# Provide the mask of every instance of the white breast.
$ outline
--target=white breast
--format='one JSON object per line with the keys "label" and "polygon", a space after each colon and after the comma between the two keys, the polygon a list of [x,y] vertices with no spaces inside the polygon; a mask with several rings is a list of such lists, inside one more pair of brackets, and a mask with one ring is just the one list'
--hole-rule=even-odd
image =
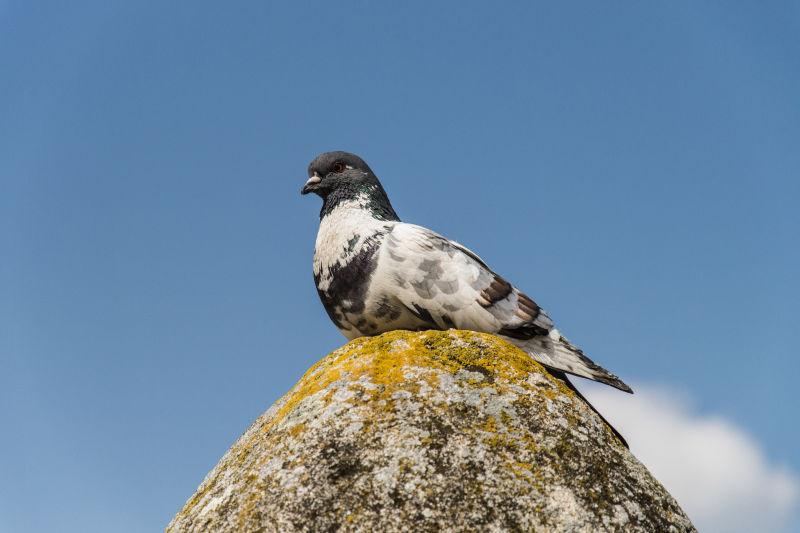
{"label": "white breast", "polygon": [[319,279],[318,288],[325,291],[330,281],[325,274],[337,263],[341,265],[346,264],[360,250],[366,239],[394,223],[375,219],[368,210],[364,208],[365,199],[357,199],[342,203],[324,217],[321,221],[316,241],[313,265],[314,275]]}

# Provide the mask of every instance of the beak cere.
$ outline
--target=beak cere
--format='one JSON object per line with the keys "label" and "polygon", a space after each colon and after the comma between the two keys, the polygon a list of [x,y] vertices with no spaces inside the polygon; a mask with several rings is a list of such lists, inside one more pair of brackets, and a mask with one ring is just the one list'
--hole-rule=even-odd
{"label": "beak cere", "polygon": [[315,172],[308,180],[305,184],[301,190],[301,194],[305,195],[306,194],[314,190],[315,185],[316,185],[320,182],[322,178]]}

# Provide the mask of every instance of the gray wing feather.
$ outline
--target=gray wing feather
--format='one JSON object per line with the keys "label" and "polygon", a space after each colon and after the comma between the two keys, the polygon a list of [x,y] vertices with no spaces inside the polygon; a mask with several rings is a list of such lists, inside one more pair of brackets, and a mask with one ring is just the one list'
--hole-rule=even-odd
{"label": "gray wing feather", "polygon": [[424,228],[409,224],[397,224],[387,238],[379,263],[383,278],[398,281],[393,291],[406,308],[424,308],[440,327],[454,327],[503,334],[507,330],[513,336],[529,329],[546,335],[553,327],[553,323],[544,311],[527,296],[489,268],[478,256],[465,247]]}

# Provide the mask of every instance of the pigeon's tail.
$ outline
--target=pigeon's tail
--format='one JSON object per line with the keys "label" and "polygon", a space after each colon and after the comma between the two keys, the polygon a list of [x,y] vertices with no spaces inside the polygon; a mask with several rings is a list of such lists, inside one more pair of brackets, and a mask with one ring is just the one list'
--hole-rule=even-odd
{"label": "pigeon's tail", "polygon": [[562,335],[558,334],[557,339],[554,339],[553,347],[556,359],[568,361],[572,368],[556,367],[563,371],[604,383],[618,389],[629,393],[633,393],[632,389],[615,375],[595,363],[585,355],[581,349],[573,345]]}
{"label": "pigeon's tail", "polygon": [[549,330],[549,334],[536,336],[521,342],[512,340],[529,353],[535,359],[544,365],[552,369],[583,377],[606,384],[629,393],[633,393],[632,389],[615,375],[604,368],[596,364],[584,354],[582,350],[569,342],[556,328]]}
{"label": "pigeon's tail", "polygon": [[605,418],[580,392],[570,381],[565,373],[563,372],[552,370],[548,370],[552,375],[564,382],[566,386],[572,390],[594,413],[598,415],[623,445],[627,448],[630,448],[626,440]]}

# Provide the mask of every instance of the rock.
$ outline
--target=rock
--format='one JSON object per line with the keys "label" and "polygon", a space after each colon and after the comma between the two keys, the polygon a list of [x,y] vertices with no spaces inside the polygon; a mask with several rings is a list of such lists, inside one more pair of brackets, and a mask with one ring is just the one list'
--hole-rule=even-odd
{"label": "rock", "polygon": [[663,487],[579,398],[518,348],[492,335],[453,330],[417,332],[398,331],[352,341],[321,360],[238,439],[168,526],[166,531],[281,531],[648,531],[695,531],[690,521]]}

